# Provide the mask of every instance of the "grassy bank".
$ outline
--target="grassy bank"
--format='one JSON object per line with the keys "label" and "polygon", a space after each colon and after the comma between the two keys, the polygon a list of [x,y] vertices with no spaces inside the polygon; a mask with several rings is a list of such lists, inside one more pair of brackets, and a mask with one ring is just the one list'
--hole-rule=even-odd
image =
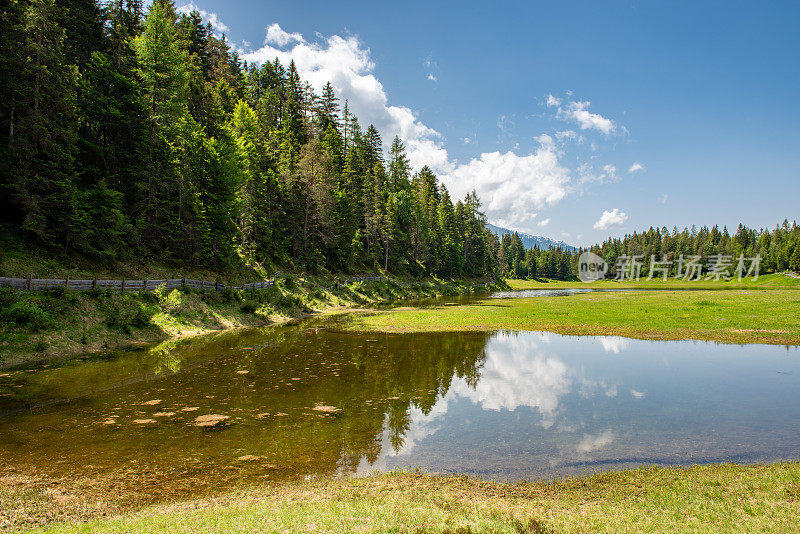
{"label": "grassy bank", "polygon": [[422,281],[358,282],[345,287],[326,290],[321,284],[333,282],[322,278],[319,282],[288,276],[279,279],[274,287],[250,291],[226,290],[221,292],[188,289],[160,290],[148,293],[123,293],[106,289],[82,292],[59,289],[28,293],[0,287],[0,367],[58,356],[63,357],[234,328],[263,326],[318,312],[406,299],[467,293],[479,287],[468,282],[433,280]]}
{"label": "grassy bank", "polygon": [[552,482],[503,484],[462,477],[431,476],[407,472],[352,479],[332,479],[289,485],[270,486],[213,499],[158,506],[136,513],[89,522],[53,526],[44,531],[54,533],[92,532],[167,533],[237,532],[554,532],[654,532],[677,531],[708,532],[790,532],[800,524],[800,463],[783,462],[774,464],[746,466],[730,464],[684,468],[644,468]]}
{"label": "grassy bank", "polygon": [[345,327],[357,330],[391,332],[424,332],[470,330],[538,330],[575,335],[617,335],[636,338],[663,340],[691,339],[738,343],[800,344],[800,292],[792,289],[754,289],[726,291],[704,289],[695,291],[645,291],[584,293],[566,297],[542,297],[500,300],[488,299],[461,305],[448,305],[409,309],[403,308],[356,317]]}
{"label": "grassy bank", "polygon": [[609,280],[603,280],[587,283],[576,280],[565,281],[546,279],[520,280],[507,280],[508,285],[514,290],[537,289],[582,288],[595,289],[659,289],[702,290],[773,289],[795,289],[800,290],[800,278],[792,277],[782,273],[758,276],[758,279],[744,278],[740,281],[733,277],[730,281],[720,280],[708,280],[690,281],[675,278],[646,280],[647,279],[621,281]]}

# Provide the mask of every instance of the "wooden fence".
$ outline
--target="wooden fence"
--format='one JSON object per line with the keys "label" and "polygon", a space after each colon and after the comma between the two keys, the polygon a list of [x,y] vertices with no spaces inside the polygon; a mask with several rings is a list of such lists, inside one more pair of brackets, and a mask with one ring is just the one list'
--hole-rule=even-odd
{"label": "wooden fence", "polygon": [[[0,287],[10,287],[14,289],[29,291],[46,290],[62,287],[68,290],[80,290],[109,289],[122,291],[152,291],[163,285],[168,289],[183,288],[191,288],[222,291],[228,288],[242,290],[264,289],[275,285],[277,278],[285,275],[278,273],[273,279],[264,281],[243,284],[239,286],[230,286],[217,282],[185,278],[175,279],[115,280],[85,279],[43,279],[30,277],[24,278],[0,277]],[[329,290],[347,286],[353,283],[362,282],[391,281],[385,277],[354,277],[335,284],[330,287],[326,287],[300,277],[299,281],[317,286]],[[485,287],[495,282],[491,281],[481,284]],[[401,285],[409,285],[401,282],[395,282]]]}
{"label": "wooden fence", "polygon": [[275,285],[275,279],[243,284],[239,286],[230,286],[217,282],[185,278],[176,279],[114,280],[86,279],[53,279],[35,278],[31,277],[23,278],[0,277],[0,285],[21,290],[32,291],[52,289],[62,287],[68,290],[78,290],[109,289],[123,291],[152,291],[163,285],[168,289],[181,288],[191,288],[222,291],[228,288],[241,290],[266,288]]}

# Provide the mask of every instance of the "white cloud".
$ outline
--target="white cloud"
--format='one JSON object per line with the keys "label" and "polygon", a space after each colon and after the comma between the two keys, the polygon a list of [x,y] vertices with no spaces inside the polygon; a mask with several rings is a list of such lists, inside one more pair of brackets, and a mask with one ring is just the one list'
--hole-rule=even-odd
{"label": "white cloud", "polygon": [[464,137],[462,140],[464,144],[469,144],[471,142],[471,138],[467,137]]}
{"label": "white cloud", "polygon": [[301,34],[296,32],[292,33],[287,32],[281,28],[279,24],[273,23],[266,30],[265,44],[274,45],[280,47],[284,47],[291,43],[304,43],[305,41]]}
{"label": "white cloud", "polygon": [[189,3],[175,9],[179,13],[189,14],[193,11],[198,11],[202,18],[206,21],[211,23],[212,29],[221,34],[229,31],[228,26],[223,23],[216,13],[206,11],[198,8],[195,4]]}
{"label": "white cloud", "polygon": [[617,168],[611,164],[604,165],[602,171],[596,174],[593,166],[590,162],[585,162],[577,167],[576,171],[580,177],[580,184],[595,183],[600,183],[600,184],[617,182],[619,179],[617,175]]}
{"label": "white cloud", "polygon": [[501,225],[526,229],[525,223],[532,221],[532,213],[534,209],[555,204],[568,195],[570,178],[569,169],[561,165],[556,149],[544,139],[540,139],[541,146],[533,153],[522,157],[512,152],[501,153],[497,152],[485,153],[466,164],[459,165],[450,173],[441,178],[452,192],[454,197],[461,198],[470,191],[475,190],[482,202],[487,217]]}
{"label": "white cloud", "polygon": [[434,82],[438,82],[438,69],[439,71],[438,63],[429,56],[425,58],[423,63],[428,73],[427,79]]}
{"label": "white cloud", "polygon": [[623,212],[620,212],[616,207],[611,211],[604,210],[600,218],[593,226],[594,229],[604,230],[610,228],[610,227],[621,226],[629,219],[628,215]]}
{"label": "white cloud", "polygon": [[[572,121],[579,124],[582,130],[596,130],[608,135],[616,131],[618,126],[614,121],[599,114],[593,113],[588,110],[591,104],[589,101],[573,101],[567,102],[562,108],[562,100],[548,93],[546,100],[546,106],[557,108],[556,116],[564,120]],[[571,92],[567,92],[568,96],[571,96]]]}
{"label": "white cloud", "polygon": [[645,170],[645,168],[642,164],[638,162],[634,162],[628,169],[628,173],[631,174]]}
{"label": "white cloud", "polygon": [[590,104],[587,100],[582,102],[571,102],[564,108],[559,108],[558,112],[561,117],[573,120],[578,123],[583,130],[590,129],[595,129],[607,135],[616,130],[616,124],[612,120],[588,111]]}
{"label": "white cloud", "polygon": [[546,227],[550,222],[551,220],[550,218],[546,218],[538,223],[538,226],[542,228]]}
{"label": "white cloud", "polygon": [[637,399],[641,399],[645,397],[646,393],[638,391],[634,389],[631,389],[630,392],[633,397]]}
{"label": "white cloud", "polygon": [[661,199],[661,203],[664,204],[666,204],[668,200],[668,194],[663,194]]}

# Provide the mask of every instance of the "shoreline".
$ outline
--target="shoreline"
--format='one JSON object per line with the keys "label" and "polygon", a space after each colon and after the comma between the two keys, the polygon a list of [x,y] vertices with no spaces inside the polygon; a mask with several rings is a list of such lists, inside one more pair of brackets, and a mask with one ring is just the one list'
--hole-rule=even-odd
{"label": "shoreline", "polygon": [[[373,313],[355,316],[342,327],[346,330],[360,332],[404,333],[477,331],[544,331],[567,335],[590,336],[615,336],[658,341],[674,341],[691,340],[738,344],[800,345],[800,293],[795,289],[771,288],[715,289],[646,291],[588,292],[565,296],[510,298],[501,303],[488,299],[472,303],[409,309],[377,310]],[[514,288],[515,280],[508,283]]]}
{"label": "shoreline", "polygon": [[648,466],[545,481],[494,482],[464,475],[427,474],[419,471],[398,471],[358,477],[326,477],[310,481],[263,484],[193,499],[152,504],[134,510],[111,506],[99,510],[68,493],[51,496],[44,486],[29,491],[0,479],[0,500],[35,507],[27,513],[7,508],[2,527],[53,533],[93,532],[168,533],[281,531],[302,532],[351,532],[357,530],[372,532],[420,531],[431,532],[617,532],[690,531],[789,532],[800,520],[800,461],[778,461],[746,465],[730,463],[668,467]]}
{"label": "shoreline", "polygon": [[396,279],[374,282],[358,282],[349,286],[327,289],[312,281],[299,280],[291,275],[267,289],[222,291],[187,289],[158,292],[120,293],[107,290],[93,291],[53,291],[23,292],[6,289],[0,295],[0,312],[13,319],[0,324],[0,369],[4,369],[58,360],[100,355],[107,352],[133,349],[155,343],[189,338],[221,332],[281,325],[294,320],[317,316],[362,311],[364,306],[444,296],[458,296],[505,288],[501,283],[486,287],[467,280],[446,280],[430,279],[408,282]]}

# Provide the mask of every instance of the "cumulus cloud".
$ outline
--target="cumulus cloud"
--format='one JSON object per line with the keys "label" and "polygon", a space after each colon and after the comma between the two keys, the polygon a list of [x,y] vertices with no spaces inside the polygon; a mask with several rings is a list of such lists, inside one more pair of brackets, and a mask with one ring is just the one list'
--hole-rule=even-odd
{"label": "cumulus cloud", "polygon": [[628,173],[631,174],[645,170],[645,168],[642,164],[638,162],[634,162],[628,169]]}
{"label": "cumulus cloud", "polygon": [[616,208],[615,207],[612,211],[604,210],[600,218],[593,226],[594,229],[604,230],[609,228],[622,226],[628,219],[628,215]]}
{"label": "cumulus cloud", "polygon": [[645,397],[646,394],[644,392],[638,391],[634,389],[631,389],[630,392],[633,397],[637,399],[641,399]]}
{"label": "cumulus cloud", "polygon": [[552,220],[549,218],[545,218],[547,219],[541,220],[538,224],[538,226],[542,228],[546,227],[550,222]]}
{"label": "cumulus cloud", "polygon": [[477,191],[488,219],[498,221],[499,225],[523,226],[533,220],[533,210],[560,202],[568,193],[570,184],[570,171],[560,163],[557,149],[545,139],[540,139],[540,146],[533,154],[521,156],[513,152],[501,152],[484,153],[478,158],[474,158],[468,163],[457,166],[452,172],[442,177],[443,181],[456,197],[460,198],[472,190]]}
{"label": "cumulus cloud", "polygon": [[305,41],[301,34],[296,32],[292,33],[287,32],[281,28],[279,24],[273,23],[267,28],[265,40],[265,44],[276,45],[274,46],[284,47],[289,44],[294,42],[299,43],[304,43]]}
{"label": "cumulus cloud", "polygon": [[556,107],[560,106],[561,102],[561,100],[553,95],[552,94],[548,94],[547,96],[546,103],[548,107]]}
{"label": "cumulus cloud", "polygon": [[198,8],[195,4],[189,3],[175,9],[179,13],[189,14],[193,11],[198,11],[202,18],[208,22],[210,22],[213,30],[221,34],[229,31],[228,26],[223,23],[216,13],[206,11]]}

